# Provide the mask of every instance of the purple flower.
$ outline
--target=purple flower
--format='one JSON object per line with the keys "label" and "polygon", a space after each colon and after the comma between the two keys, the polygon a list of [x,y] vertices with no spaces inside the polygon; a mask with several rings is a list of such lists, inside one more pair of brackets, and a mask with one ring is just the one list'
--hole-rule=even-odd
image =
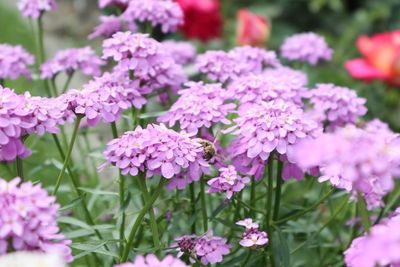
{"label": "purple flower", "polygon": [[382,223],[375,225],[370,229],[370,233],[357,238],[352,241],[351,245],[344,253],[346,266],[351,267],[364,267],[387,266],[395,267],[400,266],[400,254],[398,253],[400,250],[400,216],[395,214],[391,218],[387,218]]}
{"label": "purple flower", "polygon": [[278,67],[280,64],[274,52],[264,50],[264,49],[245,46],[244,47],[236,48],[229,52],[219,51],[209,51],[203,54],[199,55],[196,61],[196,65],[201,73],[207,74],[208,79],[215,81],[225,82],[229,80],[233,80],[239,77],[253,73],[254,74],[261,73],[264,67],[269,66]]}
{"label": "purple flower", "polygon": [[19,78],[20,76],[24,76],[29,79],[31,78],[31,72],[29,69],[29,65],[32,65],[34,62],[34,56],[29,53],[21,46],[13,46],[5,44],[0,44],[0,80],[8,79],[15,80]]}
{"label": "purple flower", "polygon": [[189,135],[183,132],[179,133],[169,129],[162,125],[149,125],[144,129],[138,127],[133,131],[127,132],[119,138],[113,140],[109,142],[104,153],[106,159],[108,163],[116,166],[121,170],[123,175],[129,174],[133,176],[137,175],[139,171],[147,171],[147,178],[156,175],[160,175],[167,179],[183,174],[192,181],[197,181],[203,172],[207,170],[208,163],[203,159],[204,151],[202,146],[197,139],[191,139]]}
{"label": "purple flower", "polygon": [[111,15],[112,16],[101,16],[100,19],[101,23],[99,25],[95,27],[93,31],[88,37],[90,40],[101,36],[102,37],[108,38],[112,36],[115,32],[121,31],[123,24],[121,19],[122,18]]}
{"label": "purple flower", "polygon": [[183,13],[178,3],[170,0],[148,0],[144,1],[140,0],[129,0],[128,7],[123,14],[124,19],[128,21],[135,22],[143,22],[141,23],[149,22],[153,27],[160,26],[163,33],[175,32],[179,26],[183,24]]}
{"label": "purple flower", "polygon": [[82,48],[78,48],[66,49],[58,52],[53,59],[51,59],[44,63],[41,67],[41,79],[50,79],[54,77],[61,72],[65,72],[69,75],[78,70],[79,70],[84,74],[90,76],[97,76],[101,74],[101,67],[104,63],[95,53],[90,47],[86,47]]}
{"label": "purple flower", "polygon": [[314,137],[320,133],[321,129],[317,123],[307,118],[300,107],[286,101],[279,99],[277,100],[251,105],[248,109],[239,111],[238,118],[234,119],[235,125],[226,131],[233,133],[236,137],[232,142],[228,148],[228,152],[232,155],[235,167],[242,173],[250,175],[260,174],[260,169],[265,165],[265,161],[269,158],[271,152],[275,151],[281,155],[287,155],[289,160],[291,160],[290,156],[294,145],[303,139]]}
{"label": "purple flower", "polygon": [[177,64],[184,65],[190,63],[195,59],[196,53],[196,47],[192,44],[190,42],[178,41],[169,40],[167,41],[163,41],[162,44],[164,48],[165,49],[170,53],[174,60]]}
{"label": "purple flower", "polygon": [[268,243],[267,233],[258,229],[259,225],[258,224],[253,222],[252,218],[247,218],[247,219],[240,221],[236,222],[237,225],[240,225],[245,227],[245,231],[242,236],[242,238],[239,243],[242,247],[258,248]]}
{"label": "purple flower", "polygon": [[328,181],[335,186],[346,190],[354,195],[358,193],[362,194],[367,202],[368,208],[373,208],[382,205],[381,198],[393,189],[394,185],[393,179],[399,175],[400,145],[400,141],[398,137],[394,135],[384,135],[379,132],[373,132],[363,129],[357,128],[353,125],[348,125],[343,128],[338,128],[332,133],[325,133],[313,140],[306,140],[298,144],[294,150],[294,159],[301,168],[306,169],[319,166],[320,174],[319,182]]}
{"label": "purple flower", "polygon": [[160,43],[150,37],[146,34],[133,34],[130,32],[117,32],[112,38],[108,39],[103,42],[103,59],[112,58],[118,62],[117,70],[124,72],[133,71],[134,78],[140,80],[142,84],[150,89],[149,91],[162,88],[169,87],[175,90],[179,88],[182,83],[186,81],[186,76],[181,66],[175,63],[172,57]]}
{"label": "purple flower", "polygon": [[100,8],[104,8],[108,6],[114,5],[118,6],[122,6],[124,7],[128,5],[128,2],[131,0],[100,0],[97,2],[99,2],[98,4]]}
{"label": "purple flower", "polygon": [[158,122],[168,122],[170,127],[179,122],[180,128],[191,133],[197,133],[200,128],[210,128],[217,123],[230,124],[230,121],[225,117],[229,114],[234,112],[235,104],[231,103],[226,103],[227,96],[226,91],[222,88],[220,84],[205,84],[201,82],[192,82],[185,84],[190,88],[178,91],[181,96],[179,98],[171,107],[167,113],[158,118]]}
{"label": "purple flower", "polygon": [[55,201],[55,197],[48,196],[47,192],[38,185],[34,185],[30,182],[20,183],[20,178],[16,178],[9,182],[0,178],[0,207],[2,211],[0,215],[0,255],[13,251],[41,251],[49,253],[56,253],[62,255],[67,262],[72,262],[71,249],[67,246],[72,242],[69,240],[64,240],[64,236],[59,233],[59,229],[57,225],[57,213],[60,206]]}
{"label": "purple flower", "polygon": [[146,256],[138,256],[136,257],[134,262],[132,263],[126,263],[113,266],[116,267],[189,267],[189,266],[179,259],[175,258],[171,255],[167,255],[164,259],[160,260],[154,255],[150,254]]}
{"label": "purple flower", "polygon": [[336,86],[332,84],[317,84],[316,88],[308,92],[308,97],[310,102],[313,106],[313,109],[321,115],[322,122],[328,122],[331,127],[343,126],[348,123],[357,123],[358,118],[366,114],[367,108],[365,107],[366,99],[358,97],[355,91],[348,88]]}
{"label": "purple flower", "polygon": [[305,80],[301,79],[295,79],[292,74],[292,70],[285,71],[276,71],[260,74],[251,74],[232,81],[228,87],[228,91],[232,98],[237,99],[240,103],[240,107],[245,109],[250,105],[254,103],[259,103],[263,101],[269,101],[279,99],[292,102],[300,106],[303,104],[302,99],[305,95],[306,89],[305,85]]}
{"label": "purple flower", "polygon": [[323,37],[311,32],[296,34],[287,38],[282,45],[280,49],[282,57],[287,59],[291,61],[300,61],[307,62],[312,65],[316,65],[320,60],[330,61],[332,57],[333,51],[327,44]]}
{"label": "purple flower", "polygon": [[57,5],[55,0],[19,0],[18,3],[18,7],[23,16],[28,17],[34,19],[38,19],[45,11],[49,11],[54,9],[58,6]]}
{"label": "purple flower", "polygon": [[72,110],[75,114],[81,114],[85,116],[89,125],[92,126],[96,125],[101,119],[107,123],[114,122],[119,119],[123,111],[134,107],[139,109],[146,103],[146,99],[141,95],[139,81],[131,81],[127,75],[118,72],[110,73],[105,72],[101,77],[97,77],[93,80],[84,85],[82,90],[70,90],[64,95],[60,96],[68,105],[68,109]]}
{"label": "purple flower", "polygon": [[230,245],[227,244],[227,240],[218,236],[214,236],[211,230],[204,235],[199,237],[195,236],[184,236],[176,239],[177,242],[173,245],[177,245],[179,251],[180,251],[179,255],[187,254],[190,255],[195,256],[205,265],[218,263],[223,261],[223,256],[224,256],[230,253]]}
{"label": "purple flower", "polygon": [[220,175],[217,177],[213,178],[207,182],[209,186],[208,193],[214,193],[219,192],[217,193],[226,192],[226,199],[231,199],[234,193],[242,191],[246,184],[250,182],[250,177],[241,177],[237,172],[234,166],[230,165],[228,167],[224,167],[219,169]]}

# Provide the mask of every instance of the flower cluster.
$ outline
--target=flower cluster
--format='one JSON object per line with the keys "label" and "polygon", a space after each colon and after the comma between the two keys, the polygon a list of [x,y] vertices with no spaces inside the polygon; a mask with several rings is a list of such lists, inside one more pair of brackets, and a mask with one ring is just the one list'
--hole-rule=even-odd
{"label": "flower cluster", "polygon": [[258,223],[252,222],[254,221],[250,218],[246,218],[246,219],[236,222],[237,225],[243,226],[245,227],[245,231],[242,236],[242,238],[239,243],[240,245],[244,247],[257,248],[265,245],[269,242],[268,241],[267,233],[259,230],[259,226]]}
{"label": "flower cluster", "polygon": [[311,32],[306,33],[296,34],[292,36],[287,38],[282,45],[280,49],[282,57],[287,59],[291,61],[300,61],[307,62],[312,65],[316,65],[319,61],[323,60],[328,61],[332,58],[333,51],[327,44],[323,37]]}
{"label": "flower cluster", "polygon": [[238,173],[233,165],[229,165],[228,167],[223,167],[219,169],[220,175],[217,177],[213,178],[207,182],[209,186],[208,193],[214,193],[219,192],[217,193],[226,192],[226,199],[231,199],[234,193],[242,191],[246,184],[250,182],[250,177],[241,177]]}
{"label": "flower cluster", "polygon": [[[90,39],[94,39],[98,37],[103,37],[108,38],[112,36],[113,34],[122,30],[124,25],[124,21],[121,17],[117,17],[113,15],[109,15],[111,16],[101,16],[100,19],[100,24],[94,28],[93,32],[87,37]],[[132,23],[131,22],[128,26],[128,27],[130,31],[136,31],[136,25]]]}
{"label": "flower cluster", "polygon": [[181,95],[179,98],[171,107],[167,113],[158,118],[158,122],[168,122],[171,128],[178,121],[181,129],[185,130],[191,133],[197,133],[200,128],[209,128],[214,124],[219,123],[230,124],[230,121],[225,117],[229,114],[234,112],[235,104],[231,103],[226,103],[227,97],[226,91],[222,88],[220,84],[204,84],[201,82],[192,82],[187,83],[188,89],[181,90],[177,93]]}
{"label": "flower cluster", "polygon": [[348,123],[356,123],[358,118],[366,114],[367,108],[365,107],[366,99],[358,97],[355,91],[344,87],[336,86],[332,84],[317,84],[316,88],[308,92],[308,97],[310,102],[313,106],[314,111],[321,115],[320,119],[324,122],[329,122],[329,126],[343,126]]}
{"label": "flower cluster", "polygon": [[129,32],[119,32],[113,35],[112,38],[108,39],[103,42],[103,59],[112,58],[118,62],[117,69],[120,71],[134,71],[133,73],[136,79],[140,80],[142,84],[146,84],[147,87],[152,90],[166,87],[170,87],[175,90],[179,88],[182,83],[186,81],[186,77],[181,66],[175,63],[174,59],[162,45],[162,44],[151,38],[146,34],[133,34]]}
{"label": "flower cluster", "polygon": [[302,99],[305,95],[306,90],[305,83],[306,82],[301,75],[293,72],[297,71],[284,69],[280,70],[276,70],[261,74],[251,74],[247,76],[239,78],[231,82],[228,88],[228,91],[232,98],[234,98],[238,100],[242,106],[246,107],[248,104],[259,103],[263,101],[269,101],[279,99],[292,102],[300,106],[303,104]]}
{"label": "flower cluster", "polygon": [[375,225],[370,229],[370,233],[353,240],[351,245],[344,253],[346,266],[351,267],[363,267],[386,266],[394,266],[392,267],[400,266],[400,255],[398,252],[400,249],[400,217],[397,210],[397,214],[395,213],[392,217],[385,219],[382,223]]}
{"label": "flower cluster", "polygon": [[226,131],[238,136],[232,142],[228,149],[232,156],[235,166],[241,173],[245,173],[249,175],[254,175],[260,166],[264,166],[265,162],[269,157],[271,152],[275,151],[280,154],[290,156],[293,149],[293,145],[306,138],[315,136],[319,134],[321,129],[316,122],[307,118],[300,107],[280,99],[271,101],[255,104],[244,110],[239,110],[238,118],[234,119],[235,125]]}
{"label": "flower cluster", "polygon": [[126,263],[113,266],[116,267],[189,267],[189,266],[179,259],[175,258],[171,255],[167,255],[164,259],[160,260],[154,255],[150,254],[146,256],[138,256],[136,257],[134,262],[132,263]]}
{"label": "flower cluster", "polygon": [[48,196],[47,192],[38,185],[34,185],[30,182],[20,184],[20,179],[16,178],[9,182],[0,178],[0,207],[2,211],[0,214],[0,255],[12,251],[35,251],[37,250],[49,253],[54,253],[62,255],[68,263],[72,260],[71,250],[68,246],[72,241],[65,240],[63,235],[59,233],[59,229],[56,222],[59,205],[55,203],[55,197]]}
{"label": "flower cluster", "polygon": [[164,49],[166,49],[171,55],[177,64],[184,65],[190,63],[195,59],[196,53],[196,47],[194,46],[189,42],[167,40],[169,41],[164,41],[162,42]]}
{"label": "flower cluster", "polygon": [[17,79],[21,76],[25,76],[27,78],[31,78],[31,72],[28,66],[34,64],[34,56],[27,52],[23,47],[19,45],[17,46],[13,46],[5,44],[0,44],[0,80],[9,79],[13,80]]}
{"label": "flower cluster", "polygon": [[338,128],[332,133],[325,133],[313,140],[307,140],[298,144],[294,153],[296,160],[300,167],[305,168],[319,167],[321,175],[319,179],[319,182],[328,181],[338,188],[342,188],[354,194],[361,193],[364,197],[370,209],[381,205],[382,197],[393,189],[394,185],[393,179],[399,175],[400,152],[400,143],[398,138],[394,135],[381,135],[382,130],[373,129],[373,131],[357,128],[353,125],[348,125],[343,128]]}
{"label": "flower cluster", "polygon": [[128,7],[123,14],[124,20],[135,22],[149,22],[153,27],[160,26],[163,33],[175,32],[179,26],[183,24],[183,13],[179,5],[175,2],[171,0],[148,0],[144,1],[140,0],[130,0],[128,3]]}
{"label": "flower cluster", "polygon": [[124,7],[127,6],[130,0],[99,0],[99,2],[98,4],[100,8],[105,8],[105,7],[113,5],[122,6]]}
{"label": "flower cluster", "polygon": [[260,48],[256,48],[248,46],[241,47],[236,48],[228,52],[220,51],[209,51],[201,55],[199,55],[196,61],[196,65],[200,72],[206,74],[210,80],[225,82],[229,80],[233,80],[239,77],[253,73],[254,74],[261,73],[264,67],[269,66],[278,67],[280,64],[274,52],[265,50]]}
{"label": "flower cluster", "polygon": [[204,153],[202,145],[195,139],[191,139],[189,135],[183,132],[179,133],[172,130],[168,129],[163,125],[149,125],[144,129],[138,127],[133,131],[127,132],[119,138],[113,140],[109,142],[104,153],[107,162],[120,168],[124,175],[129,174],[133,176],[137,175],[139,171],[146,171],[149,178],[155,174],[160,175],[167,179],[172,179],[175,175],[184,174],[192,180],[198,181],[204,169],[208,167],[207,162],[203,159]]}
{"label": "flower cluster", "polygon": [[42,15],[45,11],[49,11],[54,9],[58,6],[57,5],[55,0],[19,0],[18,3],[18,7],[23,16],[28,17],[33,19],[37,19],[42,16]]}
{"label": "flower cluster", "polygon": [[40,97],[31,97],[29,93],[22,95],[18,95],[13,91],[7,88],[0,87],[0,161],[13,161],[16,157],[23,158],[30,155],[30,151],[25,148],[21,140],[25,135],[35,133],[41,135],[47,132],[54,133],[58,133],[58,125],[63,124],[73,118],[67,116],[67,106],[57,99],[53,99]]}
{"label": "flower cluster", "polygon": [[119,119],[123,111],[132,107],[139,109],[146,103],[146,99],[141,95],[139,81],[131,81],[127,75],[118,72],[112,73],[105,72],[101,77],[97,77],[85,84],[82,90],[70,90],[65,94],[59,97],[63,100],[63,102],[68,104],[68,109],[73,111],[76,114],[81,114],[85,116],[89,125],[92,126],[96,125],[101,119],[107,123],[114,122]]}
{"label": "flower cluster", "polygon": [[67,49],[57,52],[53,59],[51,59],[44,63],[41,67],[41,79],[49,79],[53,78],[58,74],[62,72],[66,72],[68,76],[73,74],[72,73],[79,70],[84,74],[90,76],[97,76],[101,74],[101,67],[104,63],[95,53],[90,47],[86,47],[82,48],[77,48]]}
{"label": "flower cluster", "polygon": [[205,235],[199,237],[197,236],[184,236],[176,239],[176,245],[178,248],[180,256],[185,254],[197,257],[201,262],[201,263],[205,265],[218,263],[223,261],[223,256],[224,256],[230,253],[230,245],[227,244],[227,240],[223,238],[213,235],[212,231],[208,231]]}

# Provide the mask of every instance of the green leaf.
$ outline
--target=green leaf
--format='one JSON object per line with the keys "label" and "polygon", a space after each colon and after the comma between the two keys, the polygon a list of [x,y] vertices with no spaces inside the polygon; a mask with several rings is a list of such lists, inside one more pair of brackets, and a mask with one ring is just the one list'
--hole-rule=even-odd
{"label": "green leaf", "polygon": [[109,196],[118,197],[118,193],[114,192],[99,190],[88,188],[83,187],[79,187],[79,190],[86,192],[90,194],[96,195]]}
{"label": "green leaf", "polygon": [[92,229],[91,226],[90,226],[84,222],[72,217],[59,217],[58,220],[59,223],[66,224],[70,225],[75,226],[86,229]]}
{"label": "green leaf", "polygon": [[89,254],[94,253],[102,254],[108,256],[114,257],[115,258],[119,258],[118,254],[115,253],[111,251],[108,251],[103,248],[102,247],[106,244],[111,242],[109,241],[102,241],[101,243],[94,245],[95,244],[75,243],[71,244],[71,247],[75,249],[83,251],[83,252],[78,254],[74,256],[74,260],[76,260]]}
{"label": "green leaf", "polygon": [[82,200],[82,198],[81,197],[77,197],[79,198],[74,199],[66,205],[60,208],[58,211],[61,212],[72,209],[74,207],[79,204]]}
{"label": "green leaf", "polygon": [[283,234],[279,228],[274,227],[274,231],[272,235],[271,246],[272,244],[272,252],[274,256],[274,260],[275,264],[276,267],[289,267],[290,265],[290,254],[289,247],[285,238]]}
{"label": "green leaf", "polygon": [[229,205],[229,203],[227,203],[224,201],[222,201],[220,205],[213,211],[210,217],[210,220],[213,220],[223,209]]}
{"label": "green leaf", "polygon": [[142,114],[139,115],[139,118],[142,119],[153,118],[158,117],[166,113],[166,111],[160,111],[156,112],[150,112]]}

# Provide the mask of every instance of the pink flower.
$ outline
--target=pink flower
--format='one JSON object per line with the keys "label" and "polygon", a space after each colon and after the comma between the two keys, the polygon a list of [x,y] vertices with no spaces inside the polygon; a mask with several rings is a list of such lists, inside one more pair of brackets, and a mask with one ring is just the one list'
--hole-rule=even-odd
{"label": "pink flower", "polygon": [[262,246],[268,243],[267,233],[258,229],[259,227],[258,223],[252,222],[254,221],[250,218],[246,218],[246,219],[236,222],[237,225],[240,225],[245,227],[245,231],[242,236],[242,238],[239,243],[240,245],[244,247],[257,248]]}
{"label": "pink flower", "polygon": [[31,78],[31,72],[28,67],[34,63],[34,56],[29,53],[21,46],[13,46],[5,44],[0,44],[0,80],[10,79],[15,80],[19,78],[20,76],[24,76],[29,79]]}
{"label": "pink flower", "polygon": [[189,267],[189,266],[179,259],[175,258],[171,255],[167,255],[164,259],[160,260],[154,255],[150,254],[146,256],[138,256],[136,257],[134,262],[132,263],[127,263],[115,265],[114,267]]}
{"label": "pink flower", "polygon": [[209,186],[208,193],[222,192],[226,192],[226,198],[231,199],[234,193],[239,192],[243,190],[246,184],[250,182],[250,177],[241,177],[237,172],[234,166],[230,165],[228,167],[219,169],[220,175],[217,177],[213,178],[207,182]]}
{"label": "pink flower", "polygon": [[253,13],[246,9],[240,9],[237,13],[237,32],[236,34],[237,44],[242,45],[246,45],[257,46],[261,47],[265,46],[269,38],[271,25],[270,24],[265,17]]}
{"label": "pink flower", "polygon": [[246,218],[246,219],[236,222],[237,225],[243,226],[247,229],[258,228],[259,226],[259,224],[255,222],[252,221],[254,220],[250,218]]}
{"label": "pink flower", "polygon": [[38,19],[45,11],[49,11],[54,9],[58,6],[57,5],[55,0],[19,0],[18,3],[18,7],[21,12],[23,16],[28,17],[34,19]]}

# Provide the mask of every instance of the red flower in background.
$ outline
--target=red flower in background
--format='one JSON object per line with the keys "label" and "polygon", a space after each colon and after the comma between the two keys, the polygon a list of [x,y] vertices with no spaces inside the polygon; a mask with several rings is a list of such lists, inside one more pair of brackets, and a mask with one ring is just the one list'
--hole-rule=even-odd
{"label": "red flower in background", "polygon": [[359,37],[357,41],[357,47],[364,57],[350,60],[345,63],[345,67],[352,77],[365,81],[382,80],[391,85],[400,86],[400,30],[377,34],[371,37],[365,36]]}
{"label": "red flower in background", "polygon": [[263,16],[252,13],[246,9],[242,9],[237,12],[238,25],[237,23],[237,44],[241,45],[264,46],[268,40],[270,32],[270,25],[268,21]]}
{"label": "red flower in background", "polygon": [[181,28],[181,30],[187,38],[199,39],[204,42],[209,40],[215,38],[221,37],[222,29],[222,18],[220,12],[220,5],[219,0],[177,0],[182,9],[184,13],[184,24]]}

